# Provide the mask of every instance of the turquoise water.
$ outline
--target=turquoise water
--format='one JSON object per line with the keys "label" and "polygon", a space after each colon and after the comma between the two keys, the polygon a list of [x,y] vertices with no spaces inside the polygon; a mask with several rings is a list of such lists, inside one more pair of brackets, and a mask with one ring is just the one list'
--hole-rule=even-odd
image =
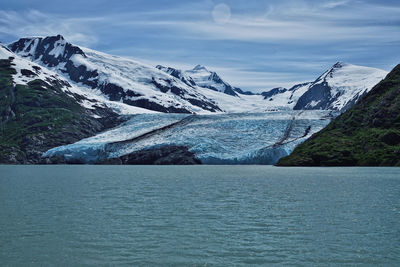
{"label": "turquoise water", "polygon": [[82,265],[181,266],[202,266],[291,265],[398,265],[400,260],[400,168],[281,168],[265,166],[20,166],[0,166],[0,266],[78,266]]}

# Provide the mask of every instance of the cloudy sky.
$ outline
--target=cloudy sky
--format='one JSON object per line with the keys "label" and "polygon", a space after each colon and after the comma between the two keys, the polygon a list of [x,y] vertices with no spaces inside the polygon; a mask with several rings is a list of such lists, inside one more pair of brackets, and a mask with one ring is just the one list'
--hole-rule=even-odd
{"label": "cloudy sky", "polygon": [[0,0],[0,42],[8,43],[24,36],[46,36],[60,33],[70,42],[112,54],[130,57],[153,65],[162,64],[184,69],[200,64],[218,72],[226,80],[236,86],[256,91],[279,86],[290,86],[298,82],[313,80],[325,70],[338,61],[380,68],[389,70],[400,62],[400,0],[260,0],[256,1],[244,0],[198,0],[194,1],[180,0],[84,0],[53,1],[45,0]]}

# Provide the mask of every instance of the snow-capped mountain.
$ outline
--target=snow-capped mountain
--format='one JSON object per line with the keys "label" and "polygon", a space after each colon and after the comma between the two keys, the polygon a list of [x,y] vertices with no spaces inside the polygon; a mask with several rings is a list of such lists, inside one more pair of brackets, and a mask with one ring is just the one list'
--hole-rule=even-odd
{"label": "snow-capped mountain", "polygon": [[[20,85],[27,85],[34,81],[41,81],[45,85],[54,88],[54,90],[59,89],[89,111],[96,111],[96,109],[107,108],[103,103],[91,98],[86,98],[80,89],[71,84],[61,76],[56,73],[33,62],[25,59],[15,54],[6,47],[0,44],[0,60],[10,60],[13,71],[12,79],[13,83],[13,86]],[[96,112],[92,113],[93,117],[97,117],[99,115]]]}
{"label": "snow-capped mountain", "polygon": [[165,72],[179,79],[186,84],[190,86],[196,86],[210,89],[217,92],[221,92],[233,96],[239,96],[239,94],[246,95],[256,95],[249,91],[244,91],[239,88],[231,86],[231,85],[223,80],[216,72],[208,71],[206,67],[199,65],[196,66],[192,69],[184,71],[182,70],[170,67],[166,67],[161,65],[157,65],[156,68]]}
{"label": "snow-capped mountain", "polygon": [[197,65],[191,70],[189,70],[185,71],[185,74],[193,79],[196,84],[201,87],[210,89],[230,95],[234,96],[238,96],[237,92],[235,92],[235,89],[229,84],[223,80],[221,78],[216,72],[210,71],[205,67],[201,65]]}
{"label": "snow-capped mountain", "polygon": [[311,83],[302,83],[294,86],[289,89],[281,87],[275,88],[261,93],[264,99],[268,101],[269,105],[273,106],[277,109],[282,109],[284,108],[289,109],[293,109],[296,104],[298,100],[309,88]]}
{"label": "snow-capped mountain", "polygon": [[[99,96],[88,96],[61,76],[51,70],[18,56],[0,43],[0,163],[39,163],[43,152],[53,147],[75,142],[84,138],[92,136],[97,133],[116,126],[124,120],[119,115],[124,113],[117,103],[104,100]],[[110,102],[110,108],[106,103]]]}
{"label": "snow-capped mountain", "polygon": [[176,78],[180,79],[183,82],[189,86],[193,87],[197,85],[193,79],[193,78],[187,75],[181,70],[170,67],[165,67],[161,65],[157,65],[156,68],[165,72]]}
{"label": "snow-capped mountain", "polygon": [[[322,75],[313,82],[308,82],[295,85],[289,89],[281,87],[271,89],[260,94],[255,94],[244,92],[240,88],[235,88],[225,82],[214,72],[209,71],[203,66],[198,65],[194,69],[190,70],[184,71],[169,67],[157,66],[157,68],[170,74],[191,86],[197,86],[199,91],[208,98],[213,100],[222,110],[229,112],[244,112],[248,107],[252,112],[257,111],[282,110],[292,109],[299,110],[303,109],[312,110],[332,110],[340,112],[355,104],[359,98],[369,91],[372,87],[385,77],[387,72],[379,69],[342,63],[335,64]],[[216,92],[222,92],[226,95],[211,93],[208,90],[204,91],[204,88],[210,89]]]}
{"label": "snow-capped mountain", "polygon": [[[110,55],[69,44],[61,35],[43,38],[39,37],[31,38],[23,38],[7,46],[17,54],[27,60],[38,64],[43,68],[64,77],[77,92],[91,98],[97,97],[109,106],[113,103],[119,108],[123,114],[129,114],[136,113],[134,109],[138,109],[138,113],[143,113],[143,109],[149,112],[155,111],[181,113],[239,112],[263,112],[269,109],[267,103],[261,95],[241,94],[237,92],[235,96],[206,87],[201,87],[185,72],[170,68],[154,67],[139,63],[133,60]],[[226,82],[222,82],[219,86],[225,86]],[[219,77],[216,73],[212,77]],[[214,84],[219,79],[214,79]],[[228,89],[233,87],[226,85]]]}
{"label": "snow-capped mountain", "polygon": [[372,87],[385,78],[387,72],[379,69],[354,65],[341,62],[338,62],[311,84],[307,92],[302,95],[293,109],[299,110],[304,109],[326,109],[343,111],[355,104],[360,98],[372,89]]}
{"label": "snow-capped mountain", "polygon": [[338,62],[325,72],[313,82],[300,84],[296,85],[289,89],[283,88],[275,88],[261,94],[268,100],[275,103],[279,103],[283,106],[286,105],[295,110],[333,110],[342,112],[353,105],[375,85],[387,75],[387,72],[379,69],[349,64]]}
{"label": "snow-capped mountain", "polygon": [[64,77],[72,85],[79,89],[82,93],[96,95],[110,102],[121,103],[151,111],[157,111],[169,113],[201,113],[224,112],[263,112],[272,110],[307,109],[317,109],[343,111],[352,105],[378,82],[384,78],[387,72],[382,70],[342,63],[337,63],[314,81],[296,85],[289,89],[283,88],[277,88],[258,94],[253,94],[234,87],[225,81],[215,72],[208,70],[205,66],[198,65],[190,70],[179,70],[174,68],[161,66],[153,67],[133,60],[110,55],[68,43],[61,35],[47,37],[23,38],[7,46],[13,51],[22,57],[34,62]]}
{"label": "snow-capped mountain", "polygon": [[65,76],[75,84],[96,90],[105,95],[109,100],[122,102],[134,106],[164,112],[185,113],[212,112],[221,111],[219,107],[211,100],[202,95],[192,87],[178,79],[158,69],[132,60],[106,54],[70,44],[61,35],[46,37],[23,38],[9,45],[10,49],[19,55],[51,69]]}
{"label": "snow-capped mountain", "polygon": [[13,69],[15,70],[15,74],[12,75],[13,85],[27,85],[32,82],[38,80],[45,83],[50,88],[60,89],[64,93],[75,100],[77,104],[88,110],[95,118],[102,115],[98,112],[103,109],[109,109],[118,114],[123,115],[143,113],[152,113],[152,111],[145,109],[127,105],[123,103],[109,100],[101,94],[96,94],[96,92],[77,85],[55,71],[29,60],[29,58],[18,56],[20,55],[14,53],[8,48],[0,43],[0,59],[11,59]]}

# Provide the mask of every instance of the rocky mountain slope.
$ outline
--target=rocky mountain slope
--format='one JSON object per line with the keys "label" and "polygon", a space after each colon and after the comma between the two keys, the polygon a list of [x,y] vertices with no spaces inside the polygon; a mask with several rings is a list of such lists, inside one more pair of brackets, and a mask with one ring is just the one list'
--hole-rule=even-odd
{"label": "rocky mountain slope", "polygon": [[0,44],[0,163],[40,163],[42,153],[48,149],[53,147],[78,141],[83,138],[91,136],[101,131],[117,125],[120,121],[117,114],[112,109],[93,99],[86,98],[79,94],[74,93],[73,87],[66,80],[54,73],[36,64],[21,58],[14,54],[5,47]]}
{"label": "rocky mountain slope", "polygon": [[290,156],[281,159],[278,163],[279,166],[400,166],[400,65],[397,65],[387,76],[384,80],[379,83],[354,106],[335,119],[324,129],[296,148]]}
{"label": "rocky mountain slope", "polygon": [[297,103],[294,107],[295,110],[325,109],[341,111],[344,111],[353,105],[376,84],[383,79],[387,72],[378,69],[354,65],[338,62],[332,68],[327,71],[311,84],[306,93],[305,93],[299,98]]}
{"label": "rocky mountain slope", "polygon": [[288,106],[296,110],[333,110],[342,112],[353,105],[376,84],[384,78],[387,72],[379,69],[337,62],[328,70],[319,77],[313,82],[296,85],[289,89],[281,88],[276,88],[266,92],[262,93],[263,96],[273,102]]}
{"label": "rocky mountain slope", "polygon": [[216,72],[210,71],[204,66],[199,65],[190,70],[185,71],[163,66],[152,67],[133,60],[105,54],[100,52],[74,45],[66,41],[62,35],[46,37],[23,38],[7,46],[19,55],[54,71],[63,76],[71,83],[87,92],[93,92],[106,98],[111,101],[124,103],[128,105],[155,111],[170,113],[189,113],[242,112],[264,112],[269,110],[308,109],[318,109],[342,111],[352,105],[386,75],[386,72],[378,69],[364,67],[341,63],[337,63],[330,69],[313,82],[296,85],[289,89],[281,88],[276,88],[260,94],[245,92],[223,80]]}
{"label": "rocky mountain slope", "polygon": [[111,101],[119,101],[134,106],[167,113],[195,113],[205,111],[214,112],[222,110],[211,101],[192,88],[180,80],[157,69],[132,60],[105,54],[100,52],[70,44],[61,35],[49,37],[23,38],[9,45],[10,49],[22,57],[27,58],[53,70],[69,79],[78,85],[99,91]]}
{"label": "rocky mountain slope", "polygon": [[165,67],[161,65],[157,65],[156,68],[165,72],[179,79],[183,82],[190,86],[194,86],[211,89],[217,92],[221,92],[228,95],[235,96],[239,96],[239,94],[246,95],[256,95],[249,91],[244,91],[239,88],[231,86],[228,82],[224,81],[217,73],[213,71],[209,71],[206,67],[199,65],[196,66],[192,69],[183,71],[175,68],[169,67]]}
{"label": "rocky mountain slope", "polygon": [[220,76],[215,72],[210,71],[203,66],[199,65],[197,65],[191,70],[189,70],[185,71],[185,74],[192,78],[197,85],[201,87],[210,89],[215,91],[222,92],[229,95],[234,96],[238,96],[237,92],[235,92],[235,89],[229,84],[223,80],[222,80]]}

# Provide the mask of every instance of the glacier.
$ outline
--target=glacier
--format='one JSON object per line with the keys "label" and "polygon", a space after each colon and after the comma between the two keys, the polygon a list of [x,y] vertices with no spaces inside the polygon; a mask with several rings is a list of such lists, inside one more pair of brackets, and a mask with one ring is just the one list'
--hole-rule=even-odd
{"label": "glacier", "polygon": [[116,158],[138,151],[166,146],[175,145],[187,147],[203,164],[274,164],[281,158],[291,153],[296,146],[307,139],[314,133],[324,128],[335,114],[330,111],[317,110],[303,111],[292,111],[288,110],[260,113],[248,113],[201,115],[175,114],[141,114],[129,116],[126,122],[115,128],[89,138],[84,139],[72,144],[53,148],[44,153],[43,157],[61,156],[68,162],[76,162],[88,164],[98,163],[102,160]]}

